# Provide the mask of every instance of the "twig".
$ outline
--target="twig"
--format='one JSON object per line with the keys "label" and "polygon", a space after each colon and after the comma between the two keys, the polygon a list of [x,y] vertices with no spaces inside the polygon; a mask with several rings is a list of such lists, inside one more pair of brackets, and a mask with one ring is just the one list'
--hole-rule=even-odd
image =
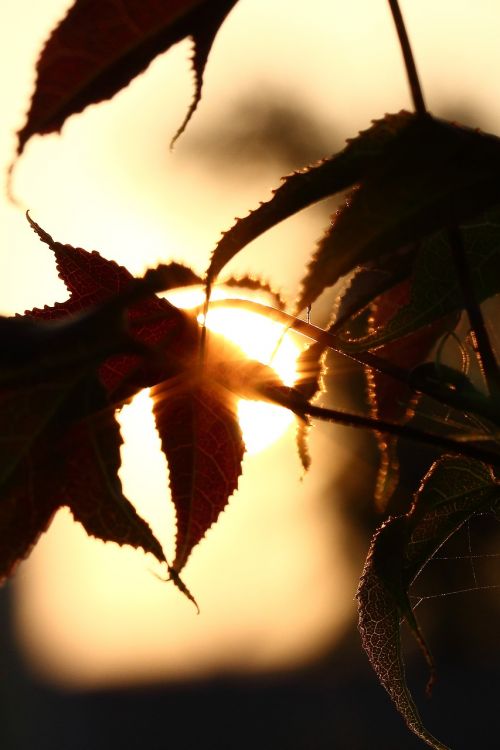
{"label": "twig", "polygon": [[427,111],[411,47],[409,39],[399,5],[398,0],[388,0],[391,11],[396,28],[404,60],[407,75],[410,87],[413,103],[417,114],[422,115],[426,115]]}
{"label": "twig", "polygon": [[467,394],[454,390],[428,379],[424,375],[417,372],[411,372],[393,363],[370,352],[354,353],[343,350],[339,345],[336,336],[316,326],[277,309],[254,301],[239,299],[227,299],[211,303],[211,307],[225,306],[240,307],[271,318],[334,351],[362,365],[367,366],[379,372],[407,385],[410,389],[432,398],[441,403],[462,411],[474,413],[495,423],[500,425],[500,414],[493,404],[485,399],[484,403],[471,400]]}
{"label": "twig", "polygon": [[499,466],[500,462],[500,454],[470,443],[463,443],[450,438],[433,434],[407,424],[403,425],[371,417],[349,413],[337,410],[323,408],[308,404],[306,408],[300,410],[301,414],[351,427],[369,429],[382,433],[393,435],[402,438],[419,442],[458,454],[467,456]]}

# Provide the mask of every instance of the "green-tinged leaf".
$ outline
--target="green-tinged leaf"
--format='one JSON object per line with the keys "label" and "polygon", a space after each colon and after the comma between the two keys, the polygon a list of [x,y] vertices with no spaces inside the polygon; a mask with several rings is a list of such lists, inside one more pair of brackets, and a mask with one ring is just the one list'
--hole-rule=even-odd
{"label": "green-tinged leaf", "polygon": [[[450,248],[445,232],[439,232],[424,240],[414,263],[411,295],[408,304],[402,306],[391,320],[365,337],[353,340],[346,337],[338,340],[343,349],[354,352],[380,346],[399,339],[448,314],[462,309],[464,305],[463,298],[455,271]],[[500,210],[495,208],[473,222],[469,222],[461,227],[467,263],[470,270],[470,280],[476,299],[480,302],[500,292]]]}
{"label": "green-tinged leaf", "polygon": [[415,635],[429,662],[431,658],[410,606],[408,596],[409,587],[423,567],[449,537],[474,514],[490,510],[498,504],[500,497],[500,488],[488,466],[473,459],[444,457],[434,464],[424,479],[408,514],[391,518],[380,527],[373,538],[358,591],[359,625],[363,646],[380,681],[391,697],[410,729],[434,750],[446,750],[446,746],[434,738],[424,727],[406,682],[400,639],[400,621],[405,619]]}
{"label": "green-tinged leaf", "polygon": [[306,308],[327,288],[358,265],[377,261],[385,256],[399,252],[401,248],[453,223],[461,222],[487,209],[499,200],[500,139],[426,116],[414,119],[388,143],[373,168],[350,195],[344,207],[338,211],[331,225],[321,240],[304,279],[296,310]]}
{"label": "green-tinged leaf", "polygon": [[369,171],[377,164],[387,145],[412,122],[415,116],[403,111],[394,115],[386,115],[383,119],[374,121],[372,126],[349,141],[345,149],[332,157],[312,166],[296,172],[285,178],[282,185],[274,191],[272,199],[262,204],[246,217],[237,220],[235,225],[223,235],[213,253],[207,276],[208,283],[212,284],[225,265],[245,246],[272,227],[310,205],[346,189],[362,180]]}
{"label": "green-tinged leaf", "polygon": [[[482,416],[496,424],[500,423],[500,400],[495,396],[487,396],[475,387],[466,374],[444,364],[435,362],[426,362],[413,369],[410,380],[418,389],[418,383],[424,382],[433,386],[437,399],[441,388],[443,392],[452,390],[462,399],[465,411],[471,411]],[[495,429],[494,425],[483,424],[482,439],[493,439],[493,433]],[[463,441],[467,439],[473,440],[478,439],[479,434],[473,435],[468,439],[466,435],[462,436]]]}
{"label": "green-tinged leaf", "polygon": [[186,117],[175,137],[184,130],[200,99],[203,73],[211,47],[217,32],[236,0],[124,0],[118,3],[113,0],[76,0],[65,17],[54,30],[46,43],[38,61],[36,86],[26,124],[19,133],[19,154],[32,135],[59,131],[68,117],[83,110],[89,105],[109,99],[147,68],[154,58],[185,37],[191,37],[195,43],[192,61],[195,77],[195,95]]}
{"label": "green-tinged leaf", "polygon": [[363,267],[356,270],[335,302],[332,316],[332,320],[328,329],[328,333],[335,334],[344,328],[347,322],[361,313],[376,298],[410,275],[411,271],[411,258],[414,252],[413,246],[409,246],[406,253],[388,259],[388,263],[377,267]]}

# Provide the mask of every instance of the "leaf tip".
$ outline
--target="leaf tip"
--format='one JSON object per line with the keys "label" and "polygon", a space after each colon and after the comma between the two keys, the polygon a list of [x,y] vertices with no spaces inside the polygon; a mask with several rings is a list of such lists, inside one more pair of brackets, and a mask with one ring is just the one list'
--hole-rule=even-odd
{"label": "leaf tip", "polygon": [[49,234],[36,222],[32,219],[29,213],[29,208],[25,213],[26,218],[32,228],[38,236],[42,242],[46,244],[50,247],[54,246],[54,241],[50,234]]}
{"label": "leaf tip", "polygon": [[173,583],[180,592],[186,596],[188,600],[192,602],[196,609],[198,616],[200,613],[200,609],[198,604],[195,598],[181,578],[178,571],[174,568],[168,565],[168,570],[169,576],[167,580],[172,581]]}
{"label": "leaf tip", "polygon": [[205,55],[199,51],[197,41],[193,36],[194,47],[190,62],[195,76],[195,88],[192,100],[184,119],[172,138],[168,149],[172,152],[176,143],[180,137],[185,131],[201,100],[203,81],[203,74],[208,52]]}

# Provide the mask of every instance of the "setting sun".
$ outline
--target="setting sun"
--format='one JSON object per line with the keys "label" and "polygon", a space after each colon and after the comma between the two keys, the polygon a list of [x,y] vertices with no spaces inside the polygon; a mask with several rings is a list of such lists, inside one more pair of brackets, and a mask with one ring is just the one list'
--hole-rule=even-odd
{"label": "setting sun", "polygon": [[[246,310],[218,306],[208,311],[207,320],[207,327],[215,333],[221,334],[237,345],[247,356],[272,367],[277,373],[285,385],[292,385],[296,378],[296,361],[300,351],[291,334],[284,333],[283,326],[262,315]],[[238,415],[247,451],[253,453],[263,450],[279,438],[294,421],[294,415],[284,408],[271,404],[240,399],[238,406]],[[171,292],[166,296],[176,306],[188,309],[203,305],[204,293],[201,288],[187,288]],[[229,297],[236,298],[245,298],[242,294],[232,289],[215,289],[212,294],[212,301],[223,300]]]}

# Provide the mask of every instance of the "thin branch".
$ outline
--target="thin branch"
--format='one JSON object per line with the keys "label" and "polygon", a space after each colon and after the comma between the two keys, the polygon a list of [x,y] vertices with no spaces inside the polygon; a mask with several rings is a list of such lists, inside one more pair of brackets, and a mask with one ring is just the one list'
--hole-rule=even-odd
{"label": "thin branch", "polygon": [[301,409],[300,413],[313,417],[355,428],[370,429],[377,432],[388,434],[436,447],[456,454],[463,455],[495,465],[500,467],[500,454],[481,447],[475,444],[463,443],[450,438],[433,434],[407,424],[403,425],[367,416],[348,413],[342,411],[324,408],[308,404],[305,409]]}
{"label": "thin branch", "polygon": [[420,115],[426,115],[427,111],[410,43],[402,14],[399,5],[398,0],[388,0],[390,8],[396,28],[402,52],[411,93],[412,98],[416,113]]}
{"label": "thin branch", "polygon": [[484,403],[470,399],[468,395],[431,380],[423,374],[409,371],[393,363],[370,352],[355,353],[346,351],[339,346],[337,337],[322,329],[275,308],[254,301],[239,299],[226,299],[210,303],[212,307],[226,306],[231,307],[240,307],[271,318],[285,326],[298,332],[334,351],[362,365],[367,366],[406,385],[412,390],[432,398],[441,403],[452,407],[460,411],[471,412],[500,425],[500,413],[496,407],[485,399]]}
{"label": "thin branch", "polygon": [[448,234],[453,258],[464,302],[464,306],[468,316],[471,328],[474,349],[490,395],[500,394],[500,374],[498,365],[488,334],[480,306],[476,300],[472,286],[469,266],[466,255],[460,230],[455,224],[448,229]]}

